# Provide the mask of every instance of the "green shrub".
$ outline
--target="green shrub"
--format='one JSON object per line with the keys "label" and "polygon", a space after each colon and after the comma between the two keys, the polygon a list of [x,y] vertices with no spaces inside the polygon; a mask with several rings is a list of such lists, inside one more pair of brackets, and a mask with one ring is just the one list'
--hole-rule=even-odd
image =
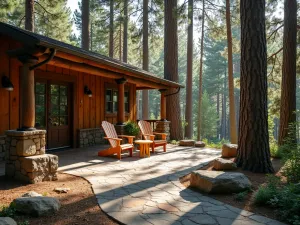
{"label": "green shrub", "polygon": [[9,205],[11,206],[6,207],[8,206],[2,206],[1,210],[0,211],[0,217],[10,217],[14,218],[16,214],[16,210],[14,204],[13,203]]}
{"label": "green shrub", "polygon": [[260,186],[254,197],[254,203],[258,205],[268,205],[270,200],[278,193],[278,186],[280,182],[280,178],[273,175],[266,175],[268,176],[267,181],[267,185],[263,186],[265,185]]}
{"label": "green shrub", "polygon": [[136,136],[138,135],[140,131],[138,126],[135,122],[131,121],[129,121],[125,124],[124,128],[125,134],[129,135]]}
{"label": "green shrub", "polygon": [[300,210],[300,184],[295,184],[291,183],[284,185],[280,182],[280,178],[273,176],[269,176],[268,179],[267,184],[259,187],[259,189],[255,195],[254,200],[255,204],[262,205],[268,205],[276,208],[276,213],[278,217],[282,220],[294,225],[300,225],[300,218],[299,214]]}
{"label": "green shrub", "polygon": [[173,140],[172,139],[170,143],[174,145],[179,145],[179,141]]}
{"label": "green shrub", "polygon": [[244,201],[249,192],[248,190],[241,192],[234,195],[234,199],[237,201]]}
{"label": "green shrub", "polygon": [[283,158],[284,154],[284,152],[282,148],[280,147],[278,147],[277,143],[273,142],[271,143],[270,144],[270,152],[272,157],[275,158],[279,158],[279,159]]}
{"label": "green shrub", "polygon": [[283,175],[287,177],[288,182],[292,182],[295,183],[300,182],[300,146],[299,146],[292,148],[292,147],[290,148],[288,153],[284,156],[285,163],[283,169]]}
{"label": "green shrub", "polygon": [[205,146],[212,148],[221,149],[223,145],[223,144],[227,143],[231,142],[230,141],[223,139],[219,141],[220,140],[213,140],[203,139],[202,141],[207,145]]}

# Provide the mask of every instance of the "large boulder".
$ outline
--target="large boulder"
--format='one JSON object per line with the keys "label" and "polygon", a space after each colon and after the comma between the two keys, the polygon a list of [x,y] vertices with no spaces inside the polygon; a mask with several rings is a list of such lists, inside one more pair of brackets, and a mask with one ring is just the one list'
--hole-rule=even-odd
{"label": "large boulder", "polygon": [[51,215],[58,211],[60,209],[61,205],[58,199],[51,197],[22,197],[14,200],[15,207],[18,212],[29,215],[37,217]]}
{"label": "large boulder", "polygon": [[0,225],[17,225],[16,221],[9,217],[0,217]]}
{"label": "large boulder", "polygon": [[237,168],[236,164],[233,161],[224,159],[222,158],[218,158],[214,160],[213,164],[213,168],[216,170],[223,170],[221,171],[228,170],[236,170]]}
{"label": "large boulder", "polygon": [[205,143],[201,141],[197,141],[196,143],[195,141],[195,147],[204,147],[207,145]]}
{"label": "large boulder", "polygon": [[179,145],[180,146],[194,146],[195,144],[195,140],[180,140]]}
{"label": "large boulder", "polygon": [[239,147],[235,144],[223,144],[222,149],[222,157],[227,158],[236,157],[237,155],[237,147]]}
{"label": "large boulder", "polygon": [[192,172],[190,180],[190,185],[193,187],[198,188],[198,189],[207,193],[234,193],[243,191],[248,189],[251,187],[251,183],[247,177],[244,174],[240,173],[213,171],[199,170],[201,171],[198,171]]}

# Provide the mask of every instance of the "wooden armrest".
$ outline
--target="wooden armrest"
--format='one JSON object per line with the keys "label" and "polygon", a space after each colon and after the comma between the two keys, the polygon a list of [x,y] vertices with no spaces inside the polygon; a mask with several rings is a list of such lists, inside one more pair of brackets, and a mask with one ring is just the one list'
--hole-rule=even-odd
{"label": "wooden armrest", "polygon": [[165,140],[166,140],[168,134],[164,133],[152,132],[155,134],[161,135],[162,139]]}
{"label": "wooden armrest", "polygon": [[134,136],[122,135],[118,135],[118,137],[123,137],[128,139],[128,143],[131,144],[133,144],[133,139],[136,137]]}
{"label": "wooden armrest", "polygon": [[118,135],[118,137],[132,138],[135,138],[135,136],[123,135]]}
{"label": "wooden armrest", "polygon": [[122,141],[122,139],[120,138],[116,138],[108,137],[104,137],[104,139],[110,139],[118,141]]}

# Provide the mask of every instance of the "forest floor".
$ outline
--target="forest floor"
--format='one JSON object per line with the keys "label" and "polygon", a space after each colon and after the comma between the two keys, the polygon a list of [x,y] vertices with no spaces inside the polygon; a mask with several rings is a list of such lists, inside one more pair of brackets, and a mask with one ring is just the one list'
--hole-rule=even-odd
{"label": "forest floor", "polygon": [[[258,173],[253,173],[248,171],[244,171],[239,168],[233,172],[239,172],[244,174],[248,177],[252,184],[252,191],[247,193],[242,200],[237,200],[236,194],[206,194],[202,192],[200,193],[202,194],[220,201],[235,207],[242,209],[270,218],[274,219],[278,219],[274,213],[274,209],[262,206],[258,206],[254,204],[254,196],[260,185],[267,183],[267,175]],[[275,171],[275,175],[280,177],[280,170],[283,165],[280,159],[272,159],[272,163]],[[190,183],[190,174],[185,175],[179,179],[184,186],[189,187]],[[199,169],[200,170],[213,170],[212,162],[206,166]],[[193,188],[194,191],[199,191],[197,190]],[[235,159],[230,159],[233,160]]]}
{"label": "forest floor", "polygon": [[[0,207],[7,206],[16,198],[21,197],[25,192],[34,191],[45,196],[54,197],[58,198],[61,203],[62,207],[56,214],[46,217],[34,218],[26,216],[16,216],[15,220],[20,223],[26,221],[28,221],[30,225],[43,225],[47,224],[64,225],[68,224],[77,225],[114,225],[119,224],[108,217],[100,208],[97,202],[97,200],[92,190],[90,183],[84,179],[76,176],[60,173],[58,173],[58,180],[50,182],[43,182],[36,184],[31,184],[25,185],[21,182],[10,180],[6,180],[4,176],[0,176]],[[70,188],[70,192],[58,194],[53,190],[59,187]]]}

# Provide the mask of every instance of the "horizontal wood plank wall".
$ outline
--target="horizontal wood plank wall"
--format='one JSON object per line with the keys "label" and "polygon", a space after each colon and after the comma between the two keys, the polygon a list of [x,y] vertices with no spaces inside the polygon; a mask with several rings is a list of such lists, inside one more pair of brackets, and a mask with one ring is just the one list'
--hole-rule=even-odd
{"label": "horizontal wood plank wall", "polygon": [[0,83],[3,75],[8,76],[14,86],[14,90],[10,92],[2,88],[1,82],[0,85],[0,136],[4,134],[6,130],[15,129],[19,128],[20,123],[19,118],[20,118],[19,111],[19,86],[20,78],[19,80],[20,69],[21,63],[16,59],[10,59],[6,53],[7,50],[12,49],[18,48],[21,46],[12,40],[2,36],[0,36],[0,42],[5,44],[0,44],[0,60],[1,64],[0,69]]}
{"label": "horizontal wood plank wall", "polygon": [[[83,73],[49,65],[43,65],[37,69],[39,70],[51,73],[55,75],[71,76],[75,78],[76,87],[74,87],[77,93],[73,96],[76,101],[74,104],[74,134],[77,134],[77,129],[90,128],[94,128],[101,127],[101,122],[105,120],[111,123],[117,123],[117,114],[111,114],[109,115],[105,113],[105,83],[116,84],[114,80],[103,77],[95,76]],[[0,87],[0,135],[4,135],[5,130],[16,129],[20,126],[20,69],[21,63],[16,59],[10,59],[5,52],[10,49],[14,49],[22,46],[0,35],[0,41],[3,43],[9,43],[0,46],[0,58],[1,62],[0,71],[0,81],[3,74],[9,77],[14,86],[14,91],[9,92]],[[125,119],[136,121],[136,85],[127,83],[126,87],[130,90],[129,94],[130,102],[130,113],[126,115]],[[91,98],[84,94],[84,86],[87,85],[93,93],[93,97]]]}
{"label": "horizontal wood plank wall", "polygon": [[[117,114],[105,114],[105,84],[109,83],[116,86],[115,80],[103,77],[91,75],[86,73],[79,72],[49,65],[47,65],[40,68],[41,70],[51,72],[58,74],[61,74],[65,76],[76,76],[77,86],[77,110],[77,116],[79,117],[74,119],[78,121],[76,129],[99,128],[103,120],[107,121],[114,124],[117,123]],[[125,119],[135,121],[136,119],[136,84],[126,84],[126,87],[130,90],[129,94],[130,102],[130,113],[125,115]],[[92,91],[93,95],[91,98],[84,94],[84,87],[86,86]]]}

